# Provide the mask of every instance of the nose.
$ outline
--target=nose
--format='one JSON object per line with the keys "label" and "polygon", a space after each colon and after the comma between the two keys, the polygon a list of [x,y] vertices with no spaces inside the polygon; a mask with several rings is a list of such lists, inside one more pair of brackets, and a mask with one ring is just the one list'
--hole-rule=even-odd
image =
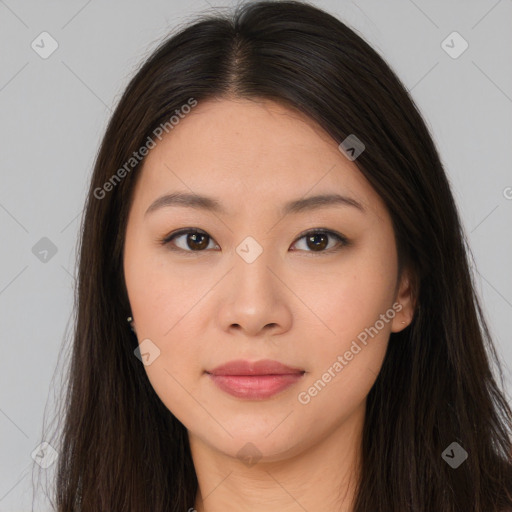
{"label": "nose", "polygon": [[269,251],[263,251],[257,258],[250,262],[237,254],[234,259],[232,269],[222,284],[221,293],[221,304],[218,317],[222,330],[242,331],[247,336],[263,336],[271,334],[277,334],[287,331],[292,323],[292,314],[290,301],[292,294],[284,283],[285,276],[276,259],[272,259]]}

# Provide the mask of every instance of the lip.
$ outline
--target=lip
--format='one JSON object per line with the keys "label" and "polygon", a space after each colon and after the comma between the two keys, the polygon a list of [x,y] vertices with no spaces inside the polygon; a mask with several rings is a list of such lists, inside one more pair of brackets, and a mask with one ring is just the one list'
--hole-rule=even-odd
{"label": "lip", "polygon": [[265,359],[252,362],[245,360],[236,360],[230,361],[207,372],[213,375],[232,376],[269,375],[282,375],[304,373],[303,369],[288,366],[274,360]]}
{"label": "lip", "polygon": [[223,391],[238,398],[258,400],[269,398],[284,390],[300,380],[304,374],[305,370],[285,365],[277,361],[267,359],[253,362],[242,360],[234,360],[206,372],[213,382]]}

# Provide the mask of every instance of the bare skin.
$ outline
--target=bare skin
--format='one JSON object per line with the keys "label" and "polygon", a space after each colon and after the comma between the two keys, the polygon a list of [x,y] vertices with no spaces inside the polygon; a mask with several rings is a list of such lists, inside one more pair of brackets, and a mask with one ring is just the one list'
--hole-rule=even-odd
{"label": "bare skin", "polygon": [[[395,238],[388,210],[353,162],[347,159],[330,137],[306,117],[271,101],[223,100],[203,101],[148,153],[136,186],[126,233],[124,267],[127,289],[139,343],[148,338],[161,352],[146,369],[149,380],[162,401],[187,429],[200,490],[190,508],[199,512],[237,511],[296,512],[323,510],[351,511],[358,474],[366,398],[382,366],[390,333],[404,329],[412,321],[413,303],[408,272],[399,282]],[[235,397],[216,387],[206,371],[233,359],[272,359],[306,371],[298,382],[269,398],[259,400]],[[158,197],[177,191],[216,197],[226,213],[174,205],[144,213]],[[365,211],[347,204],[333,204],[283,215],[280,208],[288,201],[334,192],[357,201]],[[185,233],[163,246],[158,240],[182,228],[196,229],[207,234],[195,241]],[[310,244],[304,232],[320,229],[342,234],[350,242],[346,245],[331,235],[319,236]],[[364,330],[384,324],[365,344],[359,341]],[[250,263],[241,256],[240,246],[251,254],[259,247],[263,251]],[[344,359],[343,370],[333,370],[339,355]],[[354,340],[361,349],[348,359]]]}

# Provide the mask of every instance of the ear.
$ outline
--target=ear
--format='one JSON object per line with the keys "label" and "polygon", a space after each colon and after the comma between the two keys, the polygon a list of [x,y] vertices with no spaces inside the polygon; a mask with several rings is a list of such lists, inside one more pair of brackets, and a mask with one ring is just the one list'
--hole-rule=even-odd
{"label": "ear", "polygon": [[394,303],[398,305],[394,307],[396,314],[394,318],[393,317],[391,332],[399,332],[409,326],[414,316],[416,297],[411,273],[409,269],[404,269],[401,277],[399,286],[395,296]]}

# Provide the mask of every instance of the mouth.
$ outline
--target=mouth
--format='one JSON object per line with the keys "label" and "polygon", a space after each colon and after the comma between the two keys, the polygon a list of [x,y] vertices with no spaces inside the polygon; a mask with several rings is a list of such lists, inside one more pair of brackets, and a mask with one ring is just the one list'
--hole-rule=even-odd
{"label": "mouth", "polygon": [[285,365],[277,361],[269,360],[262,360],[254,362],[239,360],[227,363],[205,372],[218,388],[227,393],[238,398],[257,400],[267,399],[283,391],[299,381],[306,372],[302,369]]}

